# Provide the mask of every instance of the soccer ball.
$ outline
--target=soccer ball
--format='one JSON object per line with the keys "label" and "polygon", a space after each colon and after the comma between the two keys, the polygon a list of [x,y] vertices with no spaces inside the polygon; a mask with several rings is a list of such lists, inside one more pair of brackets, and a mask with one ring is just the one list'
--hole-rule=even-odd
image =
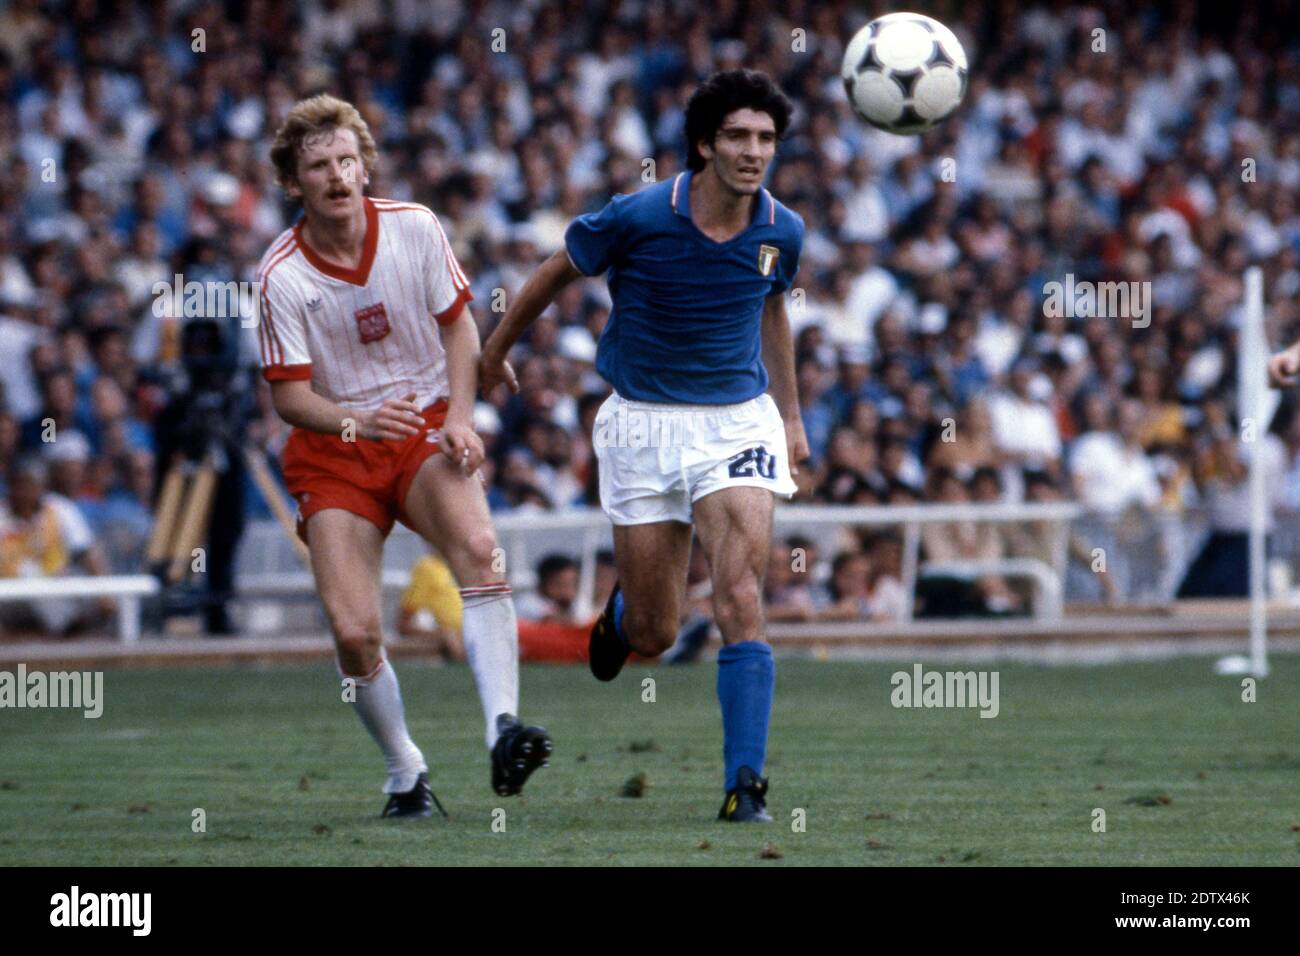
{"label": "soccer ball", "polygon": [[841,73],[853,111],[871,125],[891,133],[909,135],[926,131],[957,110],[967,89],[967,61],[964,49],[952,31],[935,19],[916,13],[891,13],[869,22],[854,35],[845,51]]}

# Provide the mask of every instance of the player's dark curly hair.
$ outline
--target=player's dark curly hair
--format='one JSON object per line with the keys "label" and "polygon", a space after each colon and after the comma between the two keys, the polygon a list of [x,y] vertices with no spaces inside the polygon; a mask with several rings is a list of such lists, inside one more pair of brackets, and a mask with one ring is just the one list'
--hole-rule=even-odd
{"label": "player's dark curly hair", "polygon": [[778,141],[782,138],[789,125],[793,111],[793,104],[772,79],[762,72],[746,69],[713,73],[692,95],[686,108],[685,133],[687,144],[687,167],[696,173],[705,167],[706,161],[696,146],[701,140],[712,144],[726,116],[737,110],[747,108],[767,113],[772,117]]}

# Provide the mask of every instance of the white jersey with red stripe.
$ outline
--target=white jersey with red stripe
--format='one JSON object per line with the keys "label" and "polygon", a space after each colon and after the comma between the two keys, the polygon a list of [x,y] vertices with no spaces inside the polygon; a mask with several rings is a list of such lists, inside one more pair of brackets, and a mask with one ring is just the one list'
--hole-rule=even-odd
{"label": "white jersey with red stripe", "polygon": [[437,326],[454,322],[471,296],[468,282],[433,211],[419,204],[365,197],[366,230],[361,260],[354,269],[346,269],[323,259],[307,242],[302,221],[279,236],[262,259],[258,272],[261,298],[260,345],[263,373],[268,381],[309,380],[315,392],[348,409],[369,409],[416,392],[416,404],[424,408],[448,394],[445,354]]}

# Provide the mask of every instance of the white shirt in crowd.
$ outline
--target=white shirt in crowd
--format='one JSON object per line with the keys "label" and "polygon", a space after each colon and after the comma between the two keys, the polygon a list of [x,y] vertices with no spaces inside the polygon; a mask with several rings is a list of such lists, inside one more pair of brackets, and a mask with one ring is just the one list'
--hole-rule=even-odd
{"label": "white shirt in crowd", "polygon": [[41,398],[30,362],[31,349],[48,336],[44,330],[33,324],[0,315],[0,355],[6,358],[0,365],[0,388],[10,411],[17,417],[20,422],[38,414],[41,408]]}
{"label": "white shirt in crowd", "polygon": [[995,445],[1001,451],[1023,457],[1031,464],[1039,464],[1058,459],[1061,454],[1061,441],[1056,421],[1050,408],[1041,402],[1022,399],[1009,391],[995,395],[988,401]]}
{"label": "white shirt in crowd", "polygon": [[1091,510],[1114,515],[1131,506],[1154,508],[1160,501],[1161,491],[1154,467],[1141,447],[1128,447],[1116,432],[1094,431],[1080,436],[1074,444],[1070,456],[1070,468],[1080,502]]}
{"label": "white shirt in crowd", "polygon": [[888,309],[899,293],[899,284],[890,271],[882,266],[877,265],[869,268],[853,280],[845,304],[847,320],[860,329],[864,340],[869,339],[875,323]]}

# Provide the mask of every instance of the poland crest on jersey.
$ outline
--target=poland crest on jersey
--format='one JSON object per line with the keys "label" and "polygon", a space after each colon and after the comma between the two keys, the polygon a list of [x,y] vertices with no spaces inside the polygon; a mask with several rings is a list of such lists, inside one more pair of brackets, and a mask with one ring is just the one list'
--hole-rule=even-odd
{"label": "poland crest on jersey", "polygon": [[779,256],[779,249],[773,245],[763,244],[759,247],[758,266],[761,274],[765,277],[770,276],[775,266]]}

